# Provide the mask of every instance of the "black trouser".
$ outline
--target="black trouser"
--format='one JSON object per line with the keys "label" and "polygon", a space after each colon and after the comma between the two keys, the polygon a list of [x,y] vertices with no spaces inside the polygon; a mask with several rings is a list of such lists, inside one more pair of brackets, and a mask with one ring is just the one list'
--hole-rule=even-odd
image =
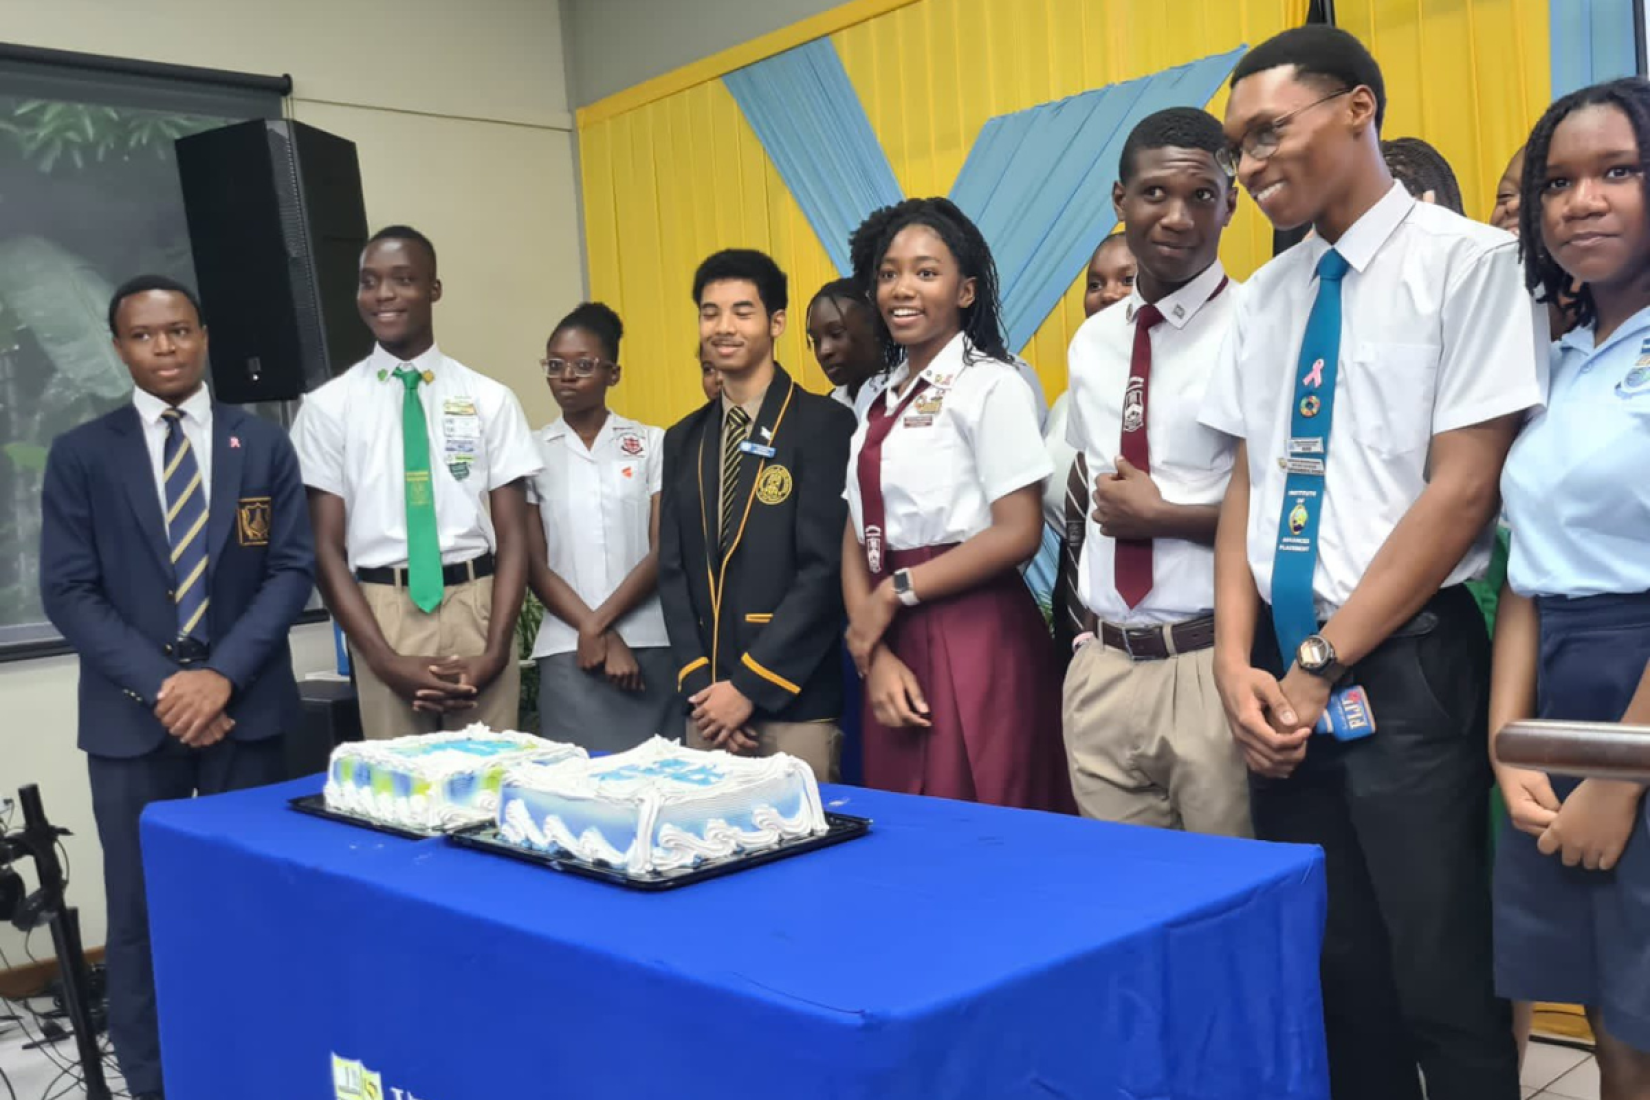
{"label": "black trouser", "polygon": [[[1488,795],[1493,778],[1486,753],[1489,645],[1482,615],[1464,587],[1443,590],[1420,614],[1356,667],[1351,678],[1366,689],[1378,732],[1349,744],[1314,735],[1305,762],[1285,781],[1251,775],[1252,812],[1258,838],[1320,845],[1326,854],[1329,912],[1321,967],[1333,1100],[1420,1100],[1417,1066],[1425,1073],[1429,1100],[1517,1100],[1521,1093],[1509,1006],[1493,994],[1487,849]],[[1284,668],[1266,607],[1253,655],[1254,665],[1281,675]]]}
{"label": "black trouser", "polygon": [[136,758],[88,757],[93,807],[103,852],[108,924],[106,959],[108,971],[109,1033],[128,1088],[134,1095],[161,1091],[161,1064],[143,868],[139,839],[139,819],[145,807],[154,802],[209,795],[282,781],[285,777],[282,737],[242,743],[228,738],[205,750],[189,749],[170,736],[157,750]]}

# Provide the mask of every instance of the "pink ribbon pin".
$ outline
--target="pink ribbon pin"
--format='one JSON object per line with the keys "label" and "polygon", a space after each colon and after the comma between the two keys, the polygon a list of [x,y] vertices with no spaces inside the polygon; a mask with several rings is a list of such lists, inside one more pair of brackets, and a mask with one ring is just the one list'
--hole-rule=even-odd
{"label": "pink ribbon pin", "polygon": [[1303,380],[1303,385],[1315,389],[1321,387],[1323,380],[1324,363],[1323,359],[1317,359]]}
{"label": "pink ribbon pin", "polygon": [[242,447],[238,436],[231,436],[229,439],[229,443],[230,449],[239,449]]}

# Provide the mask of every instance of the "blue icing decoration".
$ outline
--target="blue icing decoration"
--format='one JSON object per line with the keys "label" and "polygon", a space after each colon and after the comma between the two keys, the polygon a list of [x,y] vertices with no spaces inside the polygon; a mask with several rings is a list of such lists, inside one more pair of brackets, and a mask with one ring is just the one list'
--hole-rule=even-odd
{"label": "blue icing decoration", "polygon": [[724,773],[717,768],[680,759],[664,759],[645,765],[625,765],[609,771],[596,773],[595,778],[604,781],[623,781],[639,779],[655,779],[708,788],[724,781]]}
{"label": "blue icing decoration", "polygon": [[523,746],[510,741],[471,739],[463,739],[434,744],[424,743],[395,747],[393,753],[407,757],[421,757],[440,752],[454,751],[484,758],[489,758],[508,753],[522,751]]}

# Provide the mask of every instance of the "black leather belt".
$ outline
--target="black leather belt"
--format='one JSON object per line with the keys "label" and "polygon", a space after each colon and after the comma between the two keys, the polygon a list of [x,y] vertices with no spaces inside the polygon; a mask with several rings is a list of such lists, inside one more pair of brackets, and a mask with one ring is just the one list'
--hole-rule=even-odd
{"label": "black leather belt", "polygon": [[1105,646],[1124,652],[1134,660],[1162,660],[1177,655],[1211,648],[1215,642],[1214,615],[1206,615],[1199,618],[1180,623],[1159,626],[1126,628],[1110,623],[1101,623],[1097,634]]}
{"label": "black leather belt", "polygon": [[163,652],[181,665],[189,665],[205,661],[210,655],[210,646],[192,637],[186,637],[164,646]]}
{"label": "black leather belt", "polygon": [[[444,566],[442,572],[444,588],[454,586],[493,575],[497,566],[493,553],[489,552],[468,561]],[[383,567],[356,570],[357,581],[363,583],[406,587],[408,570],[403,567]]]}

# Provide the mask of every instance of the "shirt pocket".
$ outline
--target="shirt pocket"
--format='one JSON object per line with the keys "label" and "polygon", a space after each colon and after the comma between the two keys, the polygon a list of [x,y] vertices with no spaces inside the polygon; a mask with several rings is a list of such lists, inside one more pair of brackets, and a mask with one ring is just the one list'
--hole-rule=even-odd
{"label": "shirt pocket", "polygon": [[1343,384],[1337,392],[1335,423],[1346,423],[1349,435],[1363,447],[1381,456],[1406,454],[1427,448],[1432,435],[1432,419],[1441,349],[1436,345],[1364,341],[1357,344],[1350,359],[1343,365]]}

